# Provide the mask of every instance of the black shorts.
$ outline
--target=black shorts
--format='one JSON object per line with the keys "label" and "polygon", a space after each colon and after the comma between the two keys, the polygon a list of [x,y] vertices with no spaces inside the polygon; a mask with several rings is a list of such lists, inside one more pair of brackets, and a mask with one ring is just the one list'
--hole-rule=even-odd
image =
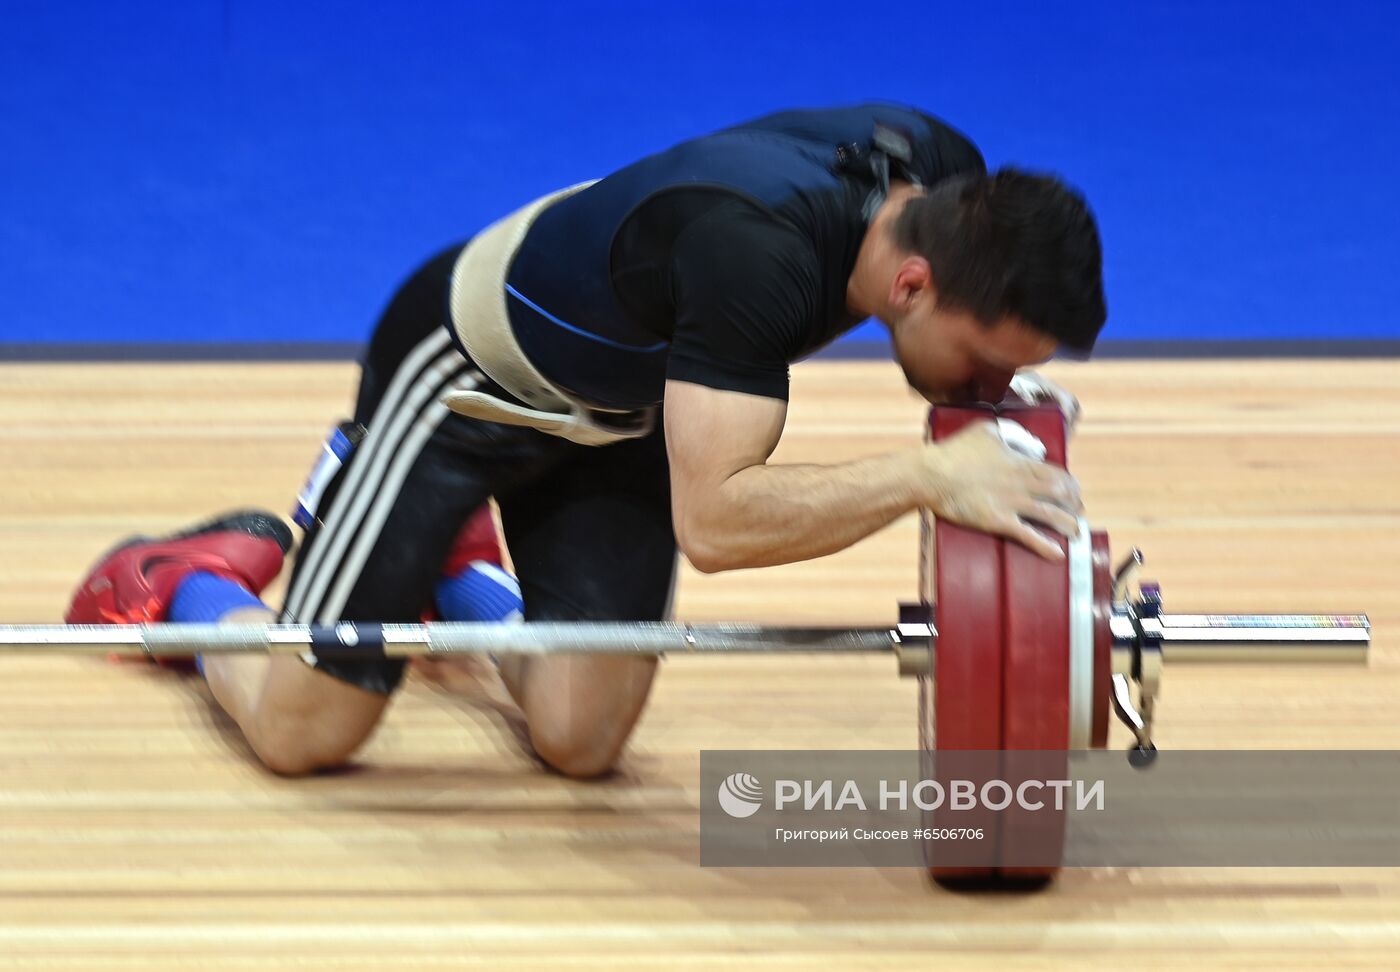
{"label": "black shorts", "polygon": [[[288,623],[327,623],[341,621],[417,622],[432,604],[433,590],[459,527],[491,496],[498,501],[506,542],[520,582],[526,620],[661,620],[668,613],[676,560],[667,459],[660,415],[651,436],[601,447],[586,447],[530,429],[481,421],[453,413],[439,402],[448,387],[478,388],[509,398],[469,361],[451,339],[447,305],[451,271],[462,246],[455,246],[428,261],[397,292],[380,319],[363,363],[354,419],[368,430],[318,504],[319,523],[309,528],[298,556],[281,616]],[[404,661],[380,658],[307,658],[317,669],[373,692],[390,693],[403,677]]]}

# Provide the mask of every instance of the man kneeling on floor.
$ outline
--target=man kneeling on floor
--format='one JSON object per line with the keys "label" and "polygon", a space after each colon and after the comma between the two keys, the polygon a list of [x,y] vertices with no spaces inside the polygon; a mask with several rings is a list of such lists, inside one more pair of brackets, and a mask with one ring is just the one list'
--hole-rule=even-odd
{"label": "man kneeling on floor", "polygon": [[[364,360],[354,418],[327,447],[343,463],[317,472],[304,497],[306,535],[280,613],[256,597],[278,572],[292,534],[271,514],[237,513],[170,538],[135,540],[103,558],[80,587],[67,616],[70,623],[420,621],[428,610],[448,620],[485,619],[655,621],[668,615],[677,547],[703,572],[796,562],[836,552],[916,509],[1015,540],[1052,559],[1060,550],[1037,526],[1072,535],[1082,503],[1068,473],[1008,448],[991,422],[974,425],[948,441],[844,464],[769,464],[785,423],[789,365],[871,316],[885,323],[907,382],[930,401],[999,401],[1012,390],[1072,402],[1061,388],[1018,371],[1063,352],[1087,355],[1106,319],[1098,231],[1083,198],[1055,178],[1007,168],[989,174],[977,149],[959,132],[920,110],[874,105],[778,113],[683,143],[594,181],[543,198],[427,261],[396,293],[381,317]],[[405,670],[402,659],[207,655],[201,662],[211,690],[269,769],[295,775],[344,762],[371,733]],[[499,674],[523,712],[534,749],[546,763],[569,776],[594,777],[612,766],[642,712],[656,669],[655,657],[503,656]],[[485,501],[495,497],[520,586],[502,572]]]}

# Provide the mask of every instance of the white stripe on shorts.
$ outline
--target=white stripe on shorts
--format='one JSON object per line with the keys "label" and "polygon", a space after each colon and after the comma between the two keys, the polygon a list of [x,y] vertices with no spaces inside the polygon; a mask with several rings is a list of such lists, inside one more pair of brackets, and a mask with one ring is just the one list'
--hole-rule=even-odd
{"label": "white stripe on shorts", "polygon": [[[340,619],[340,615],[396,502],[405,480],[427,441],[450,411],[439,399],[440,395],[433,395],[426,408],[417,416],[402,443],[392,454],[392,459],[374,490],[361,491],[351,517],[362,523],[355,533],[353,546],[340,561],[335,581],[316,610],[316,623],[329,623]],[[469,371],[450,382],[454,390],[469,391],[481,384],[482,376],[479,371]],[[387,457],[390,453],[382,452],[379,458]]]}
{"label": "white stripe on shorts", "polygon": [[[287,597],[283,613],[289,620],[306,621],[316,612],[328,589],[344,566],[340,561],[353,538],[359,533],[368,501],[387,487],[381,477],[414,425],[419,414],[430,401],[435,404],[434,393],[453,371],[470,367],[451,345],[445,330],[435,330],[404,359],[369,422],[367,437],[360,444],[335,499],[325,517],[321,531],[297,574],[297,579]],[[392,488],[395,496],[402,480]]]}
{"label": "white stripe on shorts", "polygon": [[365,439],[356,447],[359,461],[352,462],[334,502],[322,518],[323,524],[316,542],[306,554],[305,561],[298,565],[297,576],[284,602],[283,614],[290,621],[300,621],[304,612],[306,593],[313,576],[318,574],[337,533],[344,529],[345,514],[364,477],[368,457],[386,441],[385,427],[397,409],[404,394],[420,380],[423,369],[451,343],[445,329],[434,329],[401,363],[369,422]]}

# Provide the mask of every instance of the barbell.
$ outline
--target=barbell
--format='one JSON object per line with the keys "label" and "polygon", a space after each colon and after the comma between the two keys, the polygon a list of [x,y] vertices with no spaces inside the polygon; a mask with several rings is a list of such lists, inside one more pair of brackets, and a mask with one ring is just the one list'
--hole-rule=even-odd
{"label": "barbell", "polygon": [[[198,653],[345,654],[402,657],[471,654],[617,654],[886,653],[896,657],[900,674],[919,677],[919,727],[922,752],[1029,751],[1052,755],[1106,747],[1111,711],[1134,737],[1129,757],[1144,765],[1155,751],[1152,730],[1163,662],[1262,661],[1365,662],[1371,631],[1366,615],[1167,614],[1157,584],[1135,580],[1143,558],[1136,549],[1112,570],[1108,537],[1081,520],[1077,537],[1058,539],[1066,558],[1048,562],[1016,543],[924,515],[921,526],[920,600],[900,606],[897,618],[884,627],[853,628],[659,622],[481,622],[222,625],[0,625],[0,650],[159,656]],[[975,866],[941,867],[929,847],[930,872],[941,881],[1047,880],[1057,869],[1012,867],[1022,847],[1064,840],[1063,814],[1022,812],[1014,808],[969,822],[990,831],[988,858]],[[1008,402],[996,407],[936,408],[929,414],[928,437],[939,442],[973,422],[994,420],[1035,445],[1047,461],[1066,467],[1066,424],[1056,407]],[[929,760],[934,779],[943,773]]]}

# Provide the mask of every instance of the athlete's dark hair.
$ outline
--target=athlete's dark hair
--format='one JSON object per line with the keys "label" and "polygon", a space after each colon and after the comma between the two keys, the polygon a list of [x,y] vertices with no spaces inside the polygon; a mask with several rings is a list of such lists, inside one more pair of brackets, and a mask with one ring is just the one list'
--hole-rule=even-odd
{"label": "athlete's dark hair", "polygon": [[894,221],[893,232],[899,247],[928,259],[941,306],[966,310],[987,326],[1007,315],[1014,315],[1081,355],[1090,352],[1107,316],[1101,269],[1101,247],[1095,221],[1083,197],[1054,176],[1005,167],[991,174],[964,174],[939,182],[923,194],[910,198]]}

